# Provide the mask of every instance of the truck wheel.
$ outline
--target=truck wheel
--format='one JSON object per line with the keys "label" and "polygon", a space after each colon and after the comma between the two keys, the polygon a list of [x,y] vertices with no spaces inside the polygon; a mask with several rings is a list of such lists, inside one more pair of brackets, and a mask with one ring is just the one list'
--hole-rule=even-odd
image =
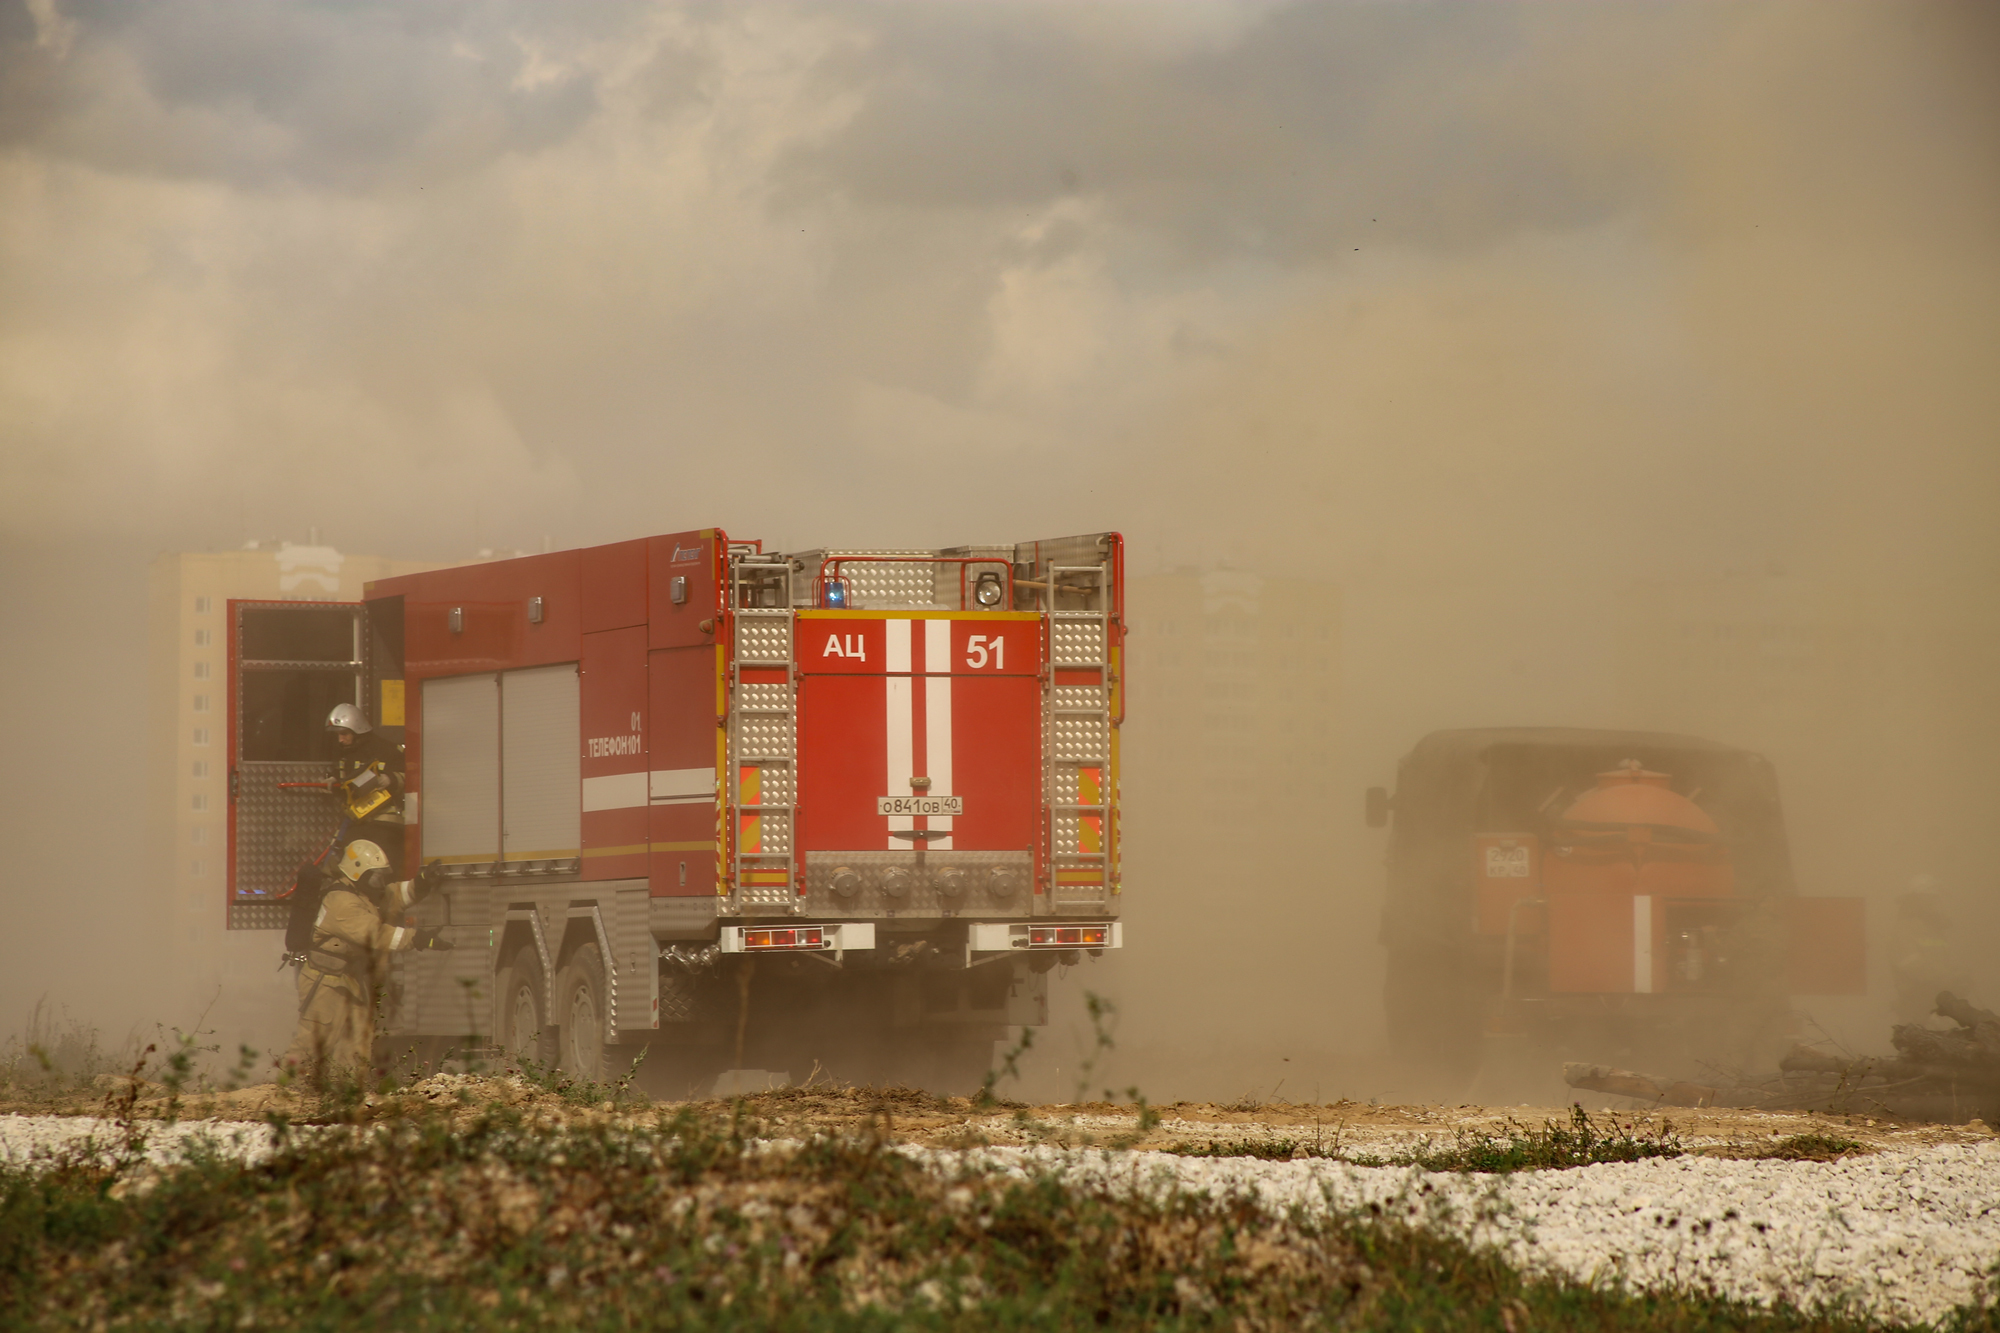
{"label": "truck wheel", "polygon": [[557,975],[555,1018],[559,1028],[559,1066],[574,1077],[596,1083],[609,1083],[613,1062],[606,1053],[611,1018],[604,966],[598,946],[592,943],[581,946]]}
{"label": "truck wheel", "polygon": [[1453,962],[1394,948],[1388,955],[1384,992],[1385,1012],[1392,1051],[1405,1059],[1443,1075],[1453,1086],[1470,1079],[1479,1065],[1483,1005],[1460,970]]}
{"label": "truck wheel", "polygon": [[497,1041],[506,1055],[517,1061],[548,1065],[552,1055],[546,1037],[543,973],[537,950],[532,945],[522,948],[496,978],[496,993],[498,998]]}

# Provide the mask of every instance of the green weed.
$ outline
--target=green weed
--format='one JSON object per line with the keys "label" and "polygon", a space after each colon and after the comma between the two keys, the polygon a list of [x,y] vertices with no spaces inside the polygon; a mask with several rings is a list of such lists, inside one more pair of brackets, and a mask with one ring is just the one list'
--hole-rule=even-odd
{"label": "green weed", "polygon": [[1864,1153],[1870,1150],[1857,1140],[1820,1133],[1803,1133],[1784,1137],[1747,1155],[1757,1160],[1833,1161],[1850,1154]]}
{"label": "green weed", "polygon": [[1263,1160],[1292,1160],[1296,1158],[1334,1158],[1337,1154],[1289,1137],[1265,1139],[1220,1140],[1204,1143],[1177,1142],[1164,1150],[1177,1155],[1207,1158],[1253,1158]]}
{"label": "green weed", "polygon": [[646,1056],[647,1048],[641,1048],[624,1074],[607,1084],[577,1077],[557,1067],[529,1059],[511,1062],[504,1072],[517,1075],[531,1086],[557,1096],[566,1102],[579,1106],[603,1106],[622,1107],[635,1100],[645,1100],[631,1090]]}
{"label": "green weed", "polygon": [[1567,1126],[1548,1121],[1538,1130],[1510,1122],[1506,1136],[1459,1130],[1448,1144],[1428,1143],[1387,1156],[1342,1152],[1338,1140],[1325,1145],[1317,1135],[1312,1142],[1290,1138],[1223,1140],[1206,1143],[1178,1142],[1165,1150],[1179,1155],[1216,1158],[1247,1157],[1273,1161],[1301,1158],[1337,1159],[1364,1166],[1417,1166],[1425,1170],[1490,1173],[1563,1168],[1682,1155],[1686,1150],[1669,1122],[1650,1134],[1634,1134],[1612,1122],[1607,1130],[1575,1104]]}
{"label": "green weed", "polygon": [[0,1098],[21,1103],[52,1103],[95,1097],[119,1075],[126,1062],[119,1052],[106,1048],[100,1030],[41,1000],[32,1009],[23,1032],[0,1045]]}
{"label": "green weed", "polygon": [[1505,1173],[1523,1170],[1561,1169],[1684,1155],[1685,1149],[1669,1121],[1650,1133],[1635,1134],[1611,1120],[1608,1128],[1592,1119],[1579,1104],[1573,1104],[1567,1126],[1549,1120],[1536,1130],[1509,1121],[1505,1137],[1474,1131],[1457,1131],[1448,1145],[1428,1143],[1382,1159],[1358,1156],[1348,1159],[1362,1165],[1415,1165],[1426,1170],[1483,1173]]}

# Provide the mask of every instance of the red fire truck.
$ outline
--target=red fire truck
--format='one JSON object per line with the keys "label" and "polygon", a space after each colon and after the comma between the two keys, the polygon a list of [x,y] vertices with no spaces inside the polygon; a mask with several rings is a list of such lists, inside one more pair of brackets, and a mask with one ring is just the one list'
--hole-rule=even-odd
{"label": "red fire truck", "polygon": [[402,864],[439,863],[445,886],[416,909],[413,924],[440,926],[453,951],[397,956],[382,1028],[390,1042],[483,1042],[596,1079],[619,1073],[644,1046],[654,1083],[683,1094],[735,1061],[744,1067],[959,1088],[979,1081],[1004,1026],[1046,1022],[1048,970],[1121,945],[1117,740],[1123,712],[1122,540],[1116,533],[944,550],[823,550],[777,554],[710,529],[378,580],[360,603],[230,602],[230,927],[281,929],[296,870],[338,836],[334,798],[294,785],[325,779],[335,752],[322,723],[333,704],[352,700],[406,749]]}

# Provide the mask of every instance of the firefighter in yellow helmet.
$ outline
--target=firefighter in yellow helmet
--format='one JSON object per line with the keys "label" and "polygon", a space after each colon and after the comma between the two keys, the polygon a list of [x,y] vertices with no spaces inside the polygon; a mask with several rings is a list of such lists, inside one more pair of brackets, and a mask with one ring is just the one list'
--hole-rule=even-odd
{"label": "firefighter in yellow helmet", "polygon": [[452,948],[435,927],[421,928],[399,924],[405,911],[428,893],[434,884],[435,868],[428,867],[413,880],[389,883],[389,859],[377,844],[364,839],[348,843],[321,900],[308,949],[298,974],[299,1018],[297,1032],[281,1063],[288,1069],[323,1083],[328,1077],[357,1077],[364,1072],[373,1046],[377,992],[388,976],[388,954],[403,950]]}

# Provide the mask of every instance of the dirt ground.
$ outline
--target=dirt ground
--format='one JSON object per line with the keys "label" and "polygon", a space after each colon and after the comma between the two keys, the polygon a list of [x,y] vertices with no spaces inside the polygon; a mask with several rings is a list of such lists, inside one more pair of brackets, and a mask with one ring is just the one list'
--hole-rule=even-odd
{"label": "dirt ground", "polygon": [[[1184,1102],[1154,1107],[1159,1122],[1141,1135],[1137,1107],[1107,1103],[979,1106],[965,1097],[942,1098],[918,1091],[820,1085],[755,1094],[741,1099],[740,1106],[771,1137],[797,1137],[816,1132],[879,1132],[899,1141],[943,1147],[1046,1144],[1163,1150],[1290,1142],[1303,1152],[1388,1156],[1431,1140],[1447,1144],[1460,1132],[1505,1137],[1513,1127],[1539,1129],[1545,1121],[1567,1122],[1570,1108],[1554,1106],[1386,1105],[1340,1100],[1321,1104]],[[1752,1151],[1773,1138],[1817,1133],[1854,1140],[1870,1148],[1978,1141],[1994,1133],[1980,1121],[1955,1126],[1802,1112],[1647,1107],[1599,1094],[1584,1094],[1584,1108],[1635,1134],[1657,1131],[1665,1121],[1691,1150],[1722,1155]],[[643,1123],[691,1104],[727,1116],[738,1103],[607,1102],[583,1106],[517,1079],[443,1073],[398,1092],[370,1098],[358,1115],[372,1121],[432,1112],[467,1118],[494,1104],[511,1106],[538,1123]],[[323,1118],[330,1109],[293,1090],[266,1083],[230,1092],[180,1097],[142,1096],[128,1103],[130,1116],[260,1122],[275,1114],[303,1123]],[[0,1105],[0,1113],[103,1115],[120,1111],[118,1100],[91,1099],[60,1105]]]}

